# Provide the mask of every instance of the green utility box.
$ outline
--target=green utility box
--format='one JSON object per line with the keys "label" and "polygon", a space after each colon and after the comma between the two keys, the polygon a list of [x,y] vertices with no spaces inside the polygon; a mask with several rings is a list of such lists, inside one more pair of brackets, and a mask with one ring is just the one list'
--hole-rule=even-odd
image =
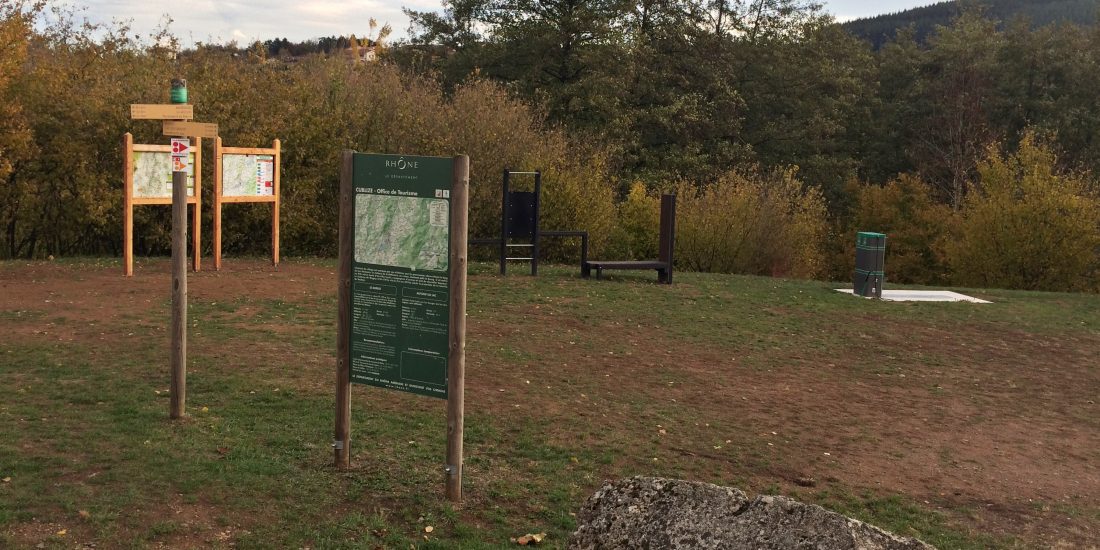
{"label": "green utility box", "polygon": [[886,234],[871,232],[859,232],[857,236],[856,251],[856,264],[853,276],[853,286],[854,294],[865,297],[872,297],[881,299],[884,280],[884,263],[886,239]]}

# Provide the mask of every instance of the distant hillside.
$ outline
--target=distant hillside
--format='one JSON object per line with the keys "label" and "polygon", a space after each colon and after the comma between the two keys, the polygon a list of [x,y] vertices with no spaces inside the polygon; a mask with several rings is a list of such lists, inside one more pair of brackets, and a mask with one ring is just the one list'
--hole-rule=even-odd
{"label": "distant hillside", "polygon": [[[871,41],[876,49],[895,36],[897,29],[914,24],[917,39],[922,42],[934,29],[936,25],[947,25],[958,15],[963,3],[952,1],[947,1],[904,11],[851,21],[842,25],[850,32],[857,36]],[[1097,0],[985,0],[976,4],[984,6],[988,17],[1003,21],[1010,21],[1019,16],[1028,18],[1035,27],[1062,21],[1088,25],[1095,23],[1100,4]]]}

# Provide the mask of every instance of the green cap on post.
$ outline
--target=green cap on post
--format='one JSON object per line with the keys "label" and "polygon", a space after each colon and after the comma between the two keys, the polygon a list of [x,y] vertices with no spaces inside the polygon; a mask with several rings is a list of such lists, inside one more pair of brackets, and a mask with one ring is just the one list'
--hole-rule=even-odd
{"label": "green cap on post", "polygon": [[171,82],[171,87],[170,100],[172,104],[186,104],[188,100],[187,87],[186,79],[173,79]]}

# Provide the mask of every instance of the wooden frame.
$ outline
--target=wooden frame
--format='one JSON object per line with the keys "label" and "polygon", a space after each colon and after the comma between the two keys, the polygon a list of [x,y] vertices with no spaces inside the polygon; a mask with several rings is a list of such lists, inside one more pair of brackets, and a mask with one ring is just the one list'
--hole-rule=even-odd
{"label": "wooden frame", "polygon": [[[132,134],[126,133],[123,138],[124,203],[123,252],[124,276],[129,277],[133,276],[133,207],[144,205],[172,205],[172,197],[134,197],[133,165],[135,152],[155,152],[171,154],[171,145],[134,144]],[[187,203],[194,206],[192,214],[192,269],[197,272],[201,269],[201,165],[202,159],[201,138],[192,138],[192,148],[194,152],[194,195],[187,198]]]}
{"label": "wooden frame", "polygon": [[[213,247],[215,270],[221,270],[222,212],[222,205],[226,203],[260,203],[267,202],[273,204],[272,230],[272,265],[277,267],[280,259],[279,244],[280,240],[281,140],[275,139],[271,148],[222,147],[222,139],[218,136],[215,140],[214,162],[215,182],[213,223],[214,239]],[[223,196],[223,158],[225,154],[248,155],[270,155],[274,156],[273,194],[269,196]]]}

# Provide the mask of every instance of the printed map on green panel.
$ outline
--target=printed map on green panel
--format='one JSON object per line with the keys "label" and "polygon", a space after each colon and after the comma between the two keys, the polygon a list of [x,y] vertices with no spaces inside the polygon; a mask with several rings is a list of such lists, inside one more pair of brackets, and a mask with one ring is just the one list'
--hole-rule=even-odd
{"label": "printed map on green panel", "polygon": [[406,268],[414,270],[446,271],[448,267],[448,239],[449,213],[448,200],[402,196],[370,195],[363,194],[356,197],[355,262]]}

